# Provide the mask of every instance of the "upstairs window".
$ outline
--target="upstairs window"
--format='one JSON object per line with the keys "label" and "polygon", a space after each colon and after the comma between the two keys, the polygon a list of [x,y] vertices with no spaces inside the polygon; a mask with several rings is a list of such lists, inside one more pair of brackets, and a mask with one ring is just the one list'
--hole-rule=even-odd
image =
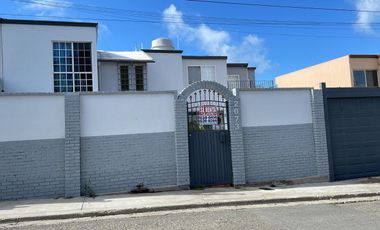
{"label": "upstairs window", "polygon": [[119,89],[122,91],[143,91],[147,89],[146,69],[146,65],[138,64],[121,64],[123,65],[119,65]]}
{"label": "upstairs window", "polygon": [[120,90],[123,91],[128,91],[129,89],[129,68],[130,67],[122,65],[124,66],[120,66]]}
{"label": "upstairs window", "polygon": [[63,42],[53,42],[53,60],[54,82],[54,92],[72,92],[89,91],[93,91],[92,66],[91,43]]}
{"label": "upstairs window", "polygon": [[355,70],[354,72],[353,70],[354,86],[357,87],[377,87],[378,85],[378,81],[377,70]]}
{"label": "upstairs window", "polygon": [[135,71],[136,87],[136,91],[144,91],[145,86],[144,81],[144,75],[143,66],[135,66]]}
{"label": "upstairs window", "polygon": [[232,75],[228,75],[228,81],[233,82],[239,82],[240,80],[240,75],[234,75],[236,74]]}
{"label": "upstairs window", "polygon": [[188,83],[191,84],[198,81],[215,81],[215,66],[188,66]]}

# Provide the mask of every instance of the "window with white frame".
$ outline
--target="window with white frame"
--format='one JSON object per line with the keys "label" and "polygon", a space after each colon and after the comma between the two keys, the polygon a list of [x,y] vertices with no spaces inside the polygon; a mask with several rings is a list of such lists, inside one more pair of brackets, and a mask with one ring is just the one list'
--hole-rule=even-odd
{"label": "window with white frame", "polygon": [[146,65],[144,64],[122,64],[120,65],[119,66],[119,89],[122,91],[142,91],[147,90],[147,80]]}
{"label": "window with white frame", "polygon": [[89,91],[93,91],[92,66],[91,43],[87,42],[53,42],[53,60],[54,82],[54,92],[72,92]]}
{"label": "window with white frame", "polygon": [[215,81],[215,75],[216,71],[215,70],[215,66],[188,66],[188,83],[191,84],[198,81]]}
{"label": "window with white frame", "polygon": [[121,65],[119,69],[120,75],[120,90],[123,91],[128,91],[130,89],[129,78],[129,66],[125,65]]}
{"label": "window with white frame", "polygon": [[233,82],[239,82],[240,80],[240,75],[228,75],[228,81]]}

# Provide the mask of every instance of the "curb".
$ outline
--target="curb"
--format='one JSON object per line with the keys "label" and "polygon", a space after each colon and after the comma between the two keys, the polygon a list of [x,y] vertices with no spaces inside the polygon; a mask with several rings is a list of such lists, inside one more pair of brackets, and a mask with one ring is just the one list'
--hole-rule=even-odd
{"label": "curb", "polygon": [[304,197],[288,198],[265,199],[259,200],[249,200],[239,201],[223,202],[196,204],[177,205],[156,207],[137,208],[131,209],[110,210],[102,211],[98,211],[82,213],[63,214],[51,215],[40,216],[24,217],[16,218],[0,219],[0,224],[12,223],[16,222],[39,221],[47,220],[70,219],[77,218],[94,217],[98,217],[115,215],[132,214],[152,212],[165,211],[169,211],[187,209],[192,209],[212,207],[221,207],[249,205],[273,204],[278,203],[306,202],[307,201],[318,201],[336,199],[359,198],[380,196],[380,191],[375,193],[349,194],[340,195],[324,196],[315,197],[315,196]]}

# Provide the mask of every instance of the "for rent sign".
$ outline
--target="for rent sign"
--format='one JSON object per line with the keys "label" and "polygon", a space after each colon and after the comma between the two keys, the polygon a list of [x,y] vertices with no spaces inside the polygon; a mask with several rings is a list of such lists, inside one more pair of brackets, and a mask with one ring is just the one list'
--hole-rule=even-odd
{"label": "for rent sign", "polygon": [[218,123],[218,111],[216,106],[208,105],[204,105],[199,108],[198,120],[199,118],[199,124],[204,125],[217,125]]}

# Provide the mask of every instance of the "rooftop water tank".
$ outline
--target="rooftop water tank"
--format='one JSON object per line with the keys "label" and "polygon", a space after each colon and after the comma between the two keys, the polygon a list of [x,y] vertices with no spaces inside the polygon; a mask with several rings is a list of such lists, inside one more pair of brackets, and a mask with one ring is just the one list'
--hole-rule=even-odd
{"label": "rooftop water tank", "polygon": [[171,40],[167,38],[158,38],[152,41],[152,45],[151,49],[158,50],[173,50],[175,49]]}

